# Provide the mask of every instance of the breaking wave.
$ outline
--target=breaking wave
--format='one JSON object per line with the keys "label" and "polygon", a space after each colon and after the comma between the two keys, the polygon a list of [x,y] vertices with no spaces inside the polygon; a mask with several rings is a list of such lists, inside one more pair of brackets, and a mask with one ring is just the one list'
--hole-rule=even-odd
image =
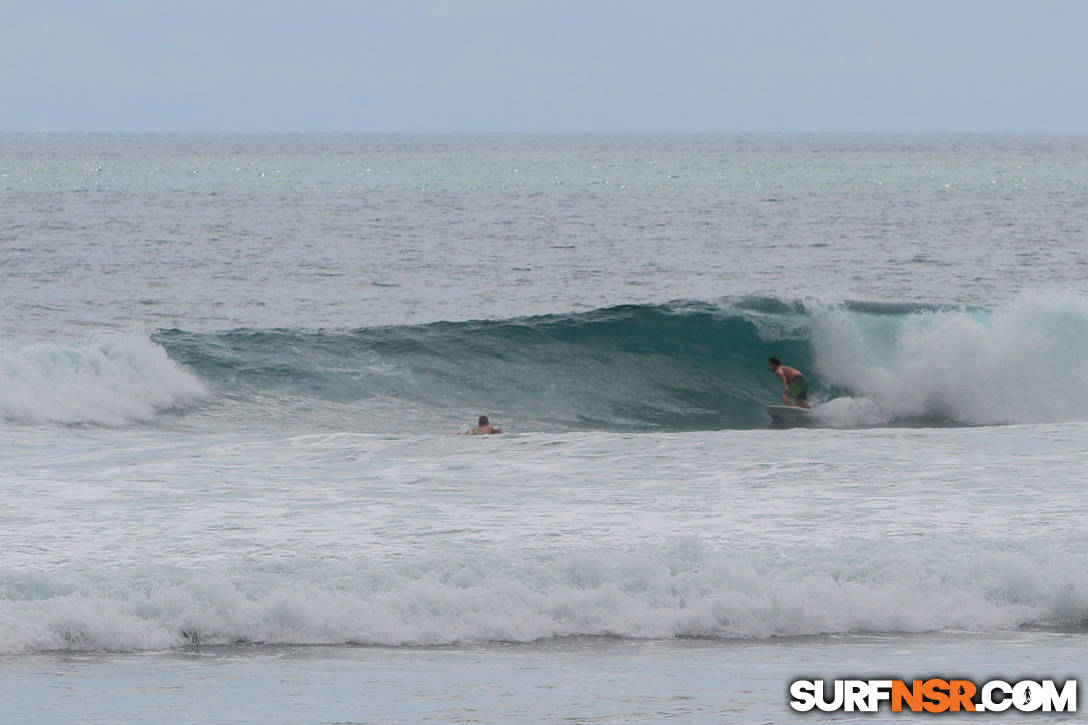
{"label": "breaking wave", "polygon": [[1088,299],[1026,296],[995,310],[900,303],[818,303],[763,298],[625,306],[537,317],[339,330],[238,330],[208,333],[164,329],[152,335],[98,335],[75,344],[42,343],[0,353],[0,416],[15,422],[113,425],[152,420],[166,412],[199,410],[234,421],[277,421],[347,430],[380,431],[394,421],[401,430],[448,430],[484,412],[514,430],[676,431],[767,427],[764,405],[777,403],[782,388],[765,365],[771,355],[806,372],[813,384],[811,399],[820,405],[814,423],[834,427],[897,425],[937,426],[1079,421],[1088,416],[1088,387],[1081,385],[1088,362]]}
{"label": "breaking wave", "polygon": [[966,542],[953,549],[969,558],[951,556],[947,547],[871,546],[863,554],[827,547],[791,552],[714,551],[692,537],[660,549],[625,553],[584,552],[536,558],[517,552],[492,551],[404,561],[304,561],[241,565],[204,571],[173,568],[119,571],[41,573],[0,571],[0,653],[70,650],[146,651],[198,645],[249,644],[348,644],[420,646],[470,642],[526,642],[556,637],[759,639],[780,636],[889,632],[990,631],[1030,625],[1082,628],[1088,615],[1084,561],[1065,554],[999,551]]}
{"label": "breaking wave", "polygon": [[99,333],[73,344],[57,342],[42,342],[11,350],[0,349],[0,418],[27,424],[43,423],[120,425],[153,419],[161,412],[190,406],[207,396],[207,389],[199,379],[170,359],[162,348],[139,333]]}
{"label": "breaking wave", "polygon": [[521,430],[687,430],[765,427],[764,405],[778,402],[781,387],[765,365],[771,355],[805,371],[813,382],[813,401],[824,404],[816,421],[833,426],[896,425],[975,425],[1083,420],[1088,410],[1088,388],[1072,383],[1084,378],[1088,349],[1088,301],[1082,298],[1024,298],[995,310],[902,303],[815,303],[764,298],[614,307],[585,312],[503,320],[450,322],[341,331],[241,330],[211,334],[164,330],[154,337],[174,357],[231,400],[270,407],[360,429],[391,419],[420,428],[452,426],[485,412]]}

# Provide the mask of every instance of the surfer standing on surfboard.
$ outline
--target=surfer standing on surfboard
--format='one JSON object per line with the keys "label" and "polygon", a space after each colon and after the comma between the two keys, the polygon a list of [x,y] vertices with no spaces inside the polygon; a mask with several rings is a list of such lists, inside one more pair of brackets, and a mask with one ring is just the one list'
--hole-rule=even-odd
{"label": "surfer standing on surfboard", "polygon": [[811,406],[807,401],[807,396],[809,385],[807,378],[797,369],[783,365],[777,357],[770,357],[769,362],[769,369],[776,374],[786,388],[781,397],[788,406],[799,406],[811,410]]}

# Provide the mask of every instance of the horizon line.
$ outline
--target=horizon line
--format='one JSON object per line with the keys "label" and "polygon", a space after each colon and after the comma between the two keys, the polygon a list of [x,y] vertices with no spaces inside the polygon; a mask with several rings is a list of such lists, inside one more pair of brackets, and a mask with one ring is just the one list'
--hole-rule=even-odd
{"label": "horizon line", "polygon": [[559,130],[323,130],[145,130],[138,129],[78,130],[0,130],[0,135],[41,136],[85,135],[318,135],[447,136],[695,136],[699,135],[760,136],[788,136],[883,135],[916,136],[958,135],[962,136],[1029,135],[1087,135],[1088,130],[751,130],[737,131],[715,130],[581,130],[577,131]]}

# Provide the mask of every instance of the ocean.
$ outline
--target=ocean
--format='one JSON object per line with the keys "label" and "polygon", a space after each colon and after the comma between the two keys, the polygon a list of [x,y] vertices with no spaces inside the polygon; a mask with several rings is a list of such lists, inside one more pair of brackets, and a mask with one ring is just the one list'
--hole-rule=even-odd
{"label": "ocean", "polygon": [[[1088,664],[1088,284],[1088,135],[54,135],[2,134],[0,144],[0,705],[5,723],[58,723],[785,722],[917,720],[907,713],[798,713],[789,704],[794,679],[1084,679]],[[768,356],[806,372],[816,410],[799,427],[772,423],[763,406],[782,402]],[[482,414],[507,431],[503,436],[462,436]],[[1028,720],[1072,721],[1078,714],[1019,714]]]}

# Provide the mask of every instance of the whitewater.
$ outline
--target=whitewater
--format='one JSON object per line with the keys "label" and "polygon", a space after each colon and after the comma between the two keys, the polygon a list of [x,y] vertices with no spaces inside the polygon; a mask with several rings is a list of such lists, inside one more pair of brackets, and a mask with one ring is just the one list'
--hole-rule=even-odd
{"label": "whitewater", "polygon": [[[0,699],[13,722],[522,722],[579,721],[790,722],[788,682],[816,677],[1084,677],[1088,593],[1087,448],[1088,297],[1082,207],[1088,185],[1088,139],[1081,136],[0,136]],[[765,363],[772,354],[809,375],[816,411],[804,427],[774,426],[763,410],[782,391]],[[459,436],[484,413],[508,433],[487,438]]]}

